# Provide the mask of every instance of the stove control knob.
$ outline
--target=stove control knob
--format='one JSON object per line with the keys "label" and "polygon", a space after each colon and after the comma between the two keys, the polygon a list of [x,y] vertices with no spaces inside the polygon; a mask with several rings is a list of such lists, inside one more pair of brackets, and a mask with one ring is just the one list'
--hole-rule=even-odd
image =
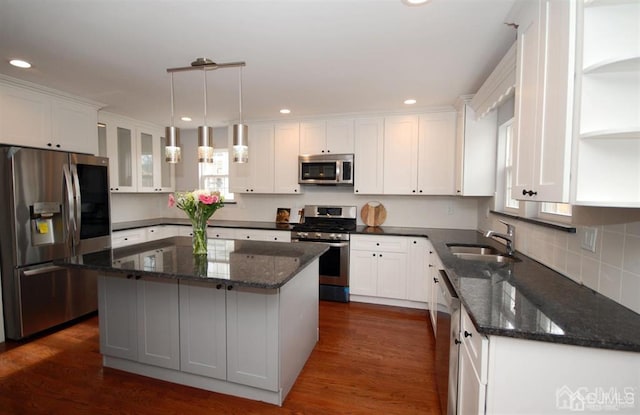
{"label": "stove control knob", "polygon": [[320,232],[316,232],[315,235],[317,239],[318,237],[318,239],[322,237],[322,234]]}
{"label": "stove control knob", "polygon": [[298,232],[297,235],[299,238],[304,238],[308,237],[308,233],[306,232]]}
{"label": "stove control knob", "polygon": [[336,240],[334,239],[338,239],[338,236],[334,233],[333,233],[329,235],[329,239]]}

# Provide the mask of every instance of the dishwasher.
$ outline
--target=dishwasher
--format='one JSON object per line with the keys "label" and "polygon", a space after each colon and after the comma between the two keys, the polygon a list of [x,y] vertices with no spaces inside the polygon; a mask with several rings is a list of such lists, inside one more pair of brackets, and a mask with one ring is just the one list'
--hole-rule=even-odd
{"label": "dishwasher", "polygon": [[459,336],[460,330],[460,302],[444,270],[440,270],[440,276],[436,281],[439,287],[438,291],[436,333],[436,344],[435,363],[437,388],[442,415],[455,415],[457,410],[458,372],[460,344]]}

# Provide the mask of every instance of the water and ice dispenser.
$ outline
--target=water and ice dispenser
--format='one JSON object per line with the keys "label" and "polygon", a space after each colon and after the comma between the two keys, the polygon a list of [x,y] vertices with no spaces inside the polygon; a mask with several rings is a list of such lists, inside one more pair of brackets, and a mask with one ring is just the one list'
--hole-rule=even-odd
{"label": "water and ice dispenser", "polygon": [[29,206],[30,211],[31,233],[31,242],[33,246],[52,244],[62,242],[64,237],[63,232],[63,220],[61,203],[56,202],[37,202]]}

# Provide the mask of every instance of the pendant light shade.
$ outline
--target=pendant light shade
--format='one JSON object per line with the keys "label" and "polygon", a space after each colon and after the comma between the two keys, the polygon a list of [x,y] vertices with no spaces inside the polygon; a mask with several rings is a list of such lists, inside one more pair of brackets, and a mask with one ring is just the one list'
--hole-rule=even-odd
{"label": "pendant light shade", "polygon": [[213,128],[206,126],[198,126],[198,161],[201,163],[213,163],[214,150],[213,141]]}
{"label": "pendant light shade", "polygon": [[181,161],[181,150],[179,142],[180,136],[180,129],[174,126],[174,94],[173,73],[171,73],[171,126],[165,128],[165,137],[166,141],[165,146],[165,161],[172,164],[177,163]]}
{"label": "pendant light shade", "polygon": [[248,163],[248,126],[242,123],[242,67],[240,67],[239,74],[239,108],[240,120],[239,124],[233,124],[233,163]]}
{"label": "pendant light shade", "polygon": [[165,158],[166,162],[174,164],[181,161],[181,150],[179,142],[180,140],[180,132],[179,128],[172,126],[165,128],[166,145],[165,148]]}

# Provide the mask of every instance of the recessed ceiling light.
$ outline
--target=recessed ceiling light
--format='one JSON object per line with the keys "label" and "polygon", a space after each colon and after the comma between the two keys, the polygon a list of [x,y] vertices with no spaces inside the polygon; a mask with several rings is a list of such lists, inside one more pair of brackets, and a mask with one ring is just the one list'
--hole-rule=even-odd
{"label": "recessed ceiling light", "polygon": [[187,122],[193,121],[192,120],[192,118],[190,117],[185,116],[181,117],[181,120]]}
{"label": "recessed ceiling light", "polygon": [[280,112],[282,114],[290,114],[291,111],[289,109],[283,108],[285,109],[281,109]]}
{"label": "recessed ceiling light", "polygon": [[412,105],[416,103],[417,101],[414,99],[408,99],[404,101],[404,104],[408,105]]}
{"label": "recessed ceiling light", "polygon": [[17,59],[13,59],[8,62],[12,65],[19,68],[25,68],[23,69],[31,68],[31,64],[28,62],[23,60]]}
{"label": "recessed ceiling light", "polygon": [[418,6],[426,4],[430,2],[432,0],[401,0],[403,4],[407,5],[408,6]]}

